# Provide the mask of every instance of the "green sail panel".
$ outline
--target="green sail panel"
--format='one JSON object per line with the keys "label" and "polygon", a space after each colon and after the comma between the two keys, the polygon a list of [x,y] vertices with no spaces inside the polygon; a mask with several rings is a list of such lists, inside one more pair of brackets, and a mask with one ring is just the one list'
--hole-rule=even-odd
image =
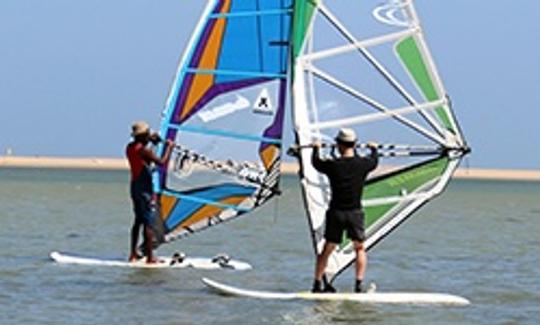
{"label": "green sail panel", "polygon": [[[418,165],[412,166],[403,170],[379,177],[369,181],[364,189],[363,199],[377,199],[402,196],[404,193],[409,194],[416,193],[421,190],[428,184],[440,178],[444,173],[448,167],[449,161],[449,157],[441,157]],[[365,225],[368,237],[372,233],[375,224],[379,221],[389,217],[389,213],[404,203],[395,202],[381,205],[364,207],[365,219]],[[343,249],[349,244],[350,240],[344,236],[342,242],[339,247]],[[397,210],[395,216],[400,212]]]}
{"label": "green sail panel", "polygon": [[[396,46],[396,52],[413,79],[421,90],[426,99],[430,101],[435,101],[440,99],[433,80],[432,79],[425,61],[414,37],[410,36],[399,42]],[[446,129],[455,133],[455,129],[447,112],[443,106],[438,106],[435,110],[437,116]]]}
{"label": "green sail panel", "polygon": [[319,0],[297,0],[295,2],[293,32],[293,44],[292,48],[293,54],[293,58],[297,58],[301,54],[311,22],[313,18],[315,10],[318,4]]}
{"label": "green sail panel", "polygon": [[[405,193],[409,194],[415,192],[426,184],[442,176],[446,169],[449,161],[447,157],[444,157],[425,163],[390,176],[384,177],[379,180],[376,179],[365,187],[364,192],[364,199],[391,197],[399,196]],[[385,205],[365,207],[366,221],[366,230],[371,226],[399,203],[395,203]]]}

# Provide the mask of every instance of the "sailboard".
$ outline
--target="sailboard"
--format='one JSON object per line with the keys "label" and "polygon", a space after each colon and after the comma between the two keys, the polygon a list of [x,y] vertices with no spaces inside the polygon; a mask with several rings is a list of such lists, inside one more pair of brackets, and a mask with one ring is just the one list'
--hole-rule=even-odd
{"label": "sailboard", "polygon": [[[379,242],[430,200],[442,193],[463,157],[470,151],[452,109],[451,103],[426,42],[424,32],[412,0],[392,0],[382,4],[372,1],[348,1],[348,10],[337,10],[344,5],[340,1],[296,0],[294,10],[291,84],[292,108],[295,138],[292,154],[296,156],[300,165],[300,181],[315,253],[320,253],[324,243],[324,220],[330,197],[329,181],[311,165],[312,143],[319,140],[328,148],[338,130],[343,127],[353,128],[361,140],[378,142],[380,160],[391,168],[379,169],[379,174],[367,181],[362,202],[366,217],[366,249],[371,249]],[[354,261],[355,255],[352,243],[344,238],[331,257],[324,273],[330,283]],[[367,145],[359,144],[360,154]]]}
{"label": "sailboard", "polygon": [[[162,114],[160,138],[173,141],[175,146],[169,163],[153,174],[154,189],[157,194],[160,218],[157,230],[160,243],[167,243],[247,213],[266,203],[279,192],[283,123],[287,90],[287,75],[289,63],[289,41],[292,25],[292,0],[277,1],[273,0],[245,1],[225,0],[209,0],[180,64]],[[158,148],[158,153],[163,155],[164,147],[162,143]]]}
{"label": "sailboard", "polygon": [[208,287],[220,294],[239,297],[276,300],[301,300],[324,301],[347,301],[362,304],[403,304],[426,305],[440,305],[465,306],[471,304],[468,300],[462,297],[447,294],[435,293],[395,292],[397,293],[389,292],[351,293],[322,293],[300,292],[275,292],[252,290],[244,289],[228,285],[206,278],[202,278],[202,282]]}
{"label": "sailboard", "polygon": [[158,263],[147,264],[145,258],[132,262],[125,260],[125,258],[106,258],[90,257],[68,254],[54,251],[50,253],[50,259],[59,264],[82,265],[89,266],[112,267],[147,268],[191,268],[207,270],[216,270],[220,269],[244,271],[252,268],[250,264],[240,261],[232,259],[224,255],[217,255],[211,258],[199,257],[190,257],[175,255],[169,257],[161,256],[157,257]]}

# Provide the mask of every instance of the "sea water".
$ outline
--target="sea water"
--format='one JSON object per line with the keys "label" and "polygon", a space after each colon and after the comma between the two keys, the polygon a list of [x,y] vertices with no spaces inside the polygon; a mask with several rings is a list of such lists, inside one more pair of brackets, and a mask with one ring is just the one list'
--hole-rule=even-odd
{"label": "sea water", "polygon": [[[308,290],[311,285],[314,260],[299,188],[295,176],[284,176],[281,196],[255,212],[160,248],[158,252],[166,256],[178,250],[194,256],[211,256],[223,252],[252,264],[255,269],[244,272],[222,271],[204,271],[189,269],[143,269],[58,265],[49,260],[48,254],[54,250],[91,256],[127,258],[132,214],[128,191],[128,173],[118,171],[78,171],[15,169],[0,169],[0,324],[37,323],[103,324],[108,323],[141,324],[324,324],[328,323],[351,324],[537,324],[540,319],[540,183],[454,180],[442,197],[435,199],[369,252],[367,280],[376,282],[379,291],[443,292],[464,296],[473,302],[467,307],[399,306],[360,306],[354,303],[294,301],[271,301],[219,296],[207,289],[200,281],[202,276],[246,288],[279,291]],[[349,269],[335,282],[340,291],[351,291],[354,274]]]}

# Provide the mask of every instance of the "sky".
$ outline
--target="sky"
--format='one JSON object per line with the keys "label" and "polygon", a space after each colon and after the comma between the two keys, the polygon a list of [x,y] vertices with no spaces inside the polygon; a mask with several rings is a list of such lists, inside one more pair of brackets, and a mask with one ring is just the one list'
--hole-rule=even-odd
{"label": "sky", "polygon": [[[180,58],[206,1],[200,0],[46,0],[1,0],[0,5],[0,155],[10,148],[14,155],[121,157],[129,135],[131,122],[142,119],[149,121],[154,128],[159,127],[159,118]],[[540,151],[538,122],[540,117],[540,50],[537,21],[540,17],[540,1],[526,0],[500,1],[476,0],[416,0],[416,7],[425,30],[427,40],[466,137],[473,151],[465,163],[469,167],[483,168],[540,169]],[[286,147],[292,138],[290,129],[285,135]],[[346,10],[348,0],[335,0]]]}

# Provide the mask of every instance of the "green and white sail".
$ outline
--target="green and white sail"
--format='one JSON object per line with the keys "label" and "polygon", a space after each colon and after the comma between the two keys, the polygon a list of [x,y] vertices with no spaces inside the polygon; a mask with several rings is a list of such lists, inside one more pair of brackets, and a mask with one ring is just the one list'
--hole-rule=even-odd
{"label": "green and white sail", "polygon": [[[343,1],[297,0],[295,4],[292,53],[293,57],[292,92],[293,120],[297,146],[308,146],[315,141],[330,142],[341,126],[355,129],[361,140],[381,143],[381,164],[394,167],[379,168],[378,175],[369,180],[364,190],[363,204],[366,215],[367,249],[371,248],[415,212],[420,207],[443,191],[462,158],[469,150],[451,108],[450,102],[425,40],[423,31],[412,1],[390,1],[382,5],[377,1]],[[314,169],[311,163],[311,148],[298,152],[302,189],[316,253],[320,252],[324,242],[323,235],[325,214],[330,198],[328,180]],[[345,238],[330,259],[326,274],[330,282],[355,260],[351,242]]]}

